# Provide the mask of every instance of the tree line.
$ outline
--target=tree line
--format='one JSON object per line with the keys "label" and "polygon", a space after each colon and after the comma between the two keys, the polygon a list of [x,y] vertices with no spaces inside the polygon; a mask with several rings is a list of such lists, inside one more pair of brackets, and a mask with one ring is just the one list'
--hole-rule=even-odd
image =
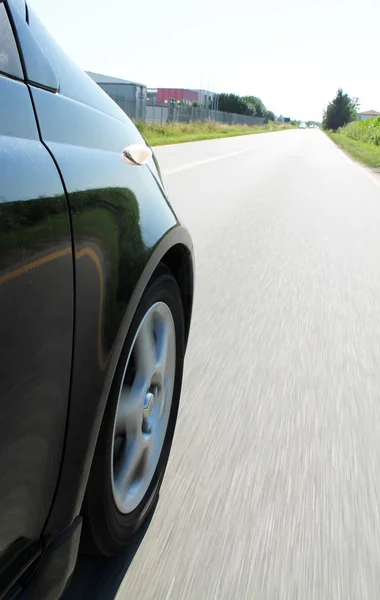
{"label": "tree line", "polygon": [[253,96],[240,96],[233,94],[222,93],[218,95],[218,107],[221,111],[263,118],[267,121],[274,121],[275,117],[274,113],[266,108],[266,107],[260,98]]}
{"label": "tree line", "polygon": [[[231,93],[221,93],[208,100],[203,103],[195,102],[191,104],[194,107],[201,107],[211,109],[217,109],[223,112],[232,113],[255,117],[264,118],[266,122],[275,120],[276,118],[272,110],[268,110],[260,98],[253,96],[241,96]],[[185,101],[173,102],[177,105],[188,105]]]}

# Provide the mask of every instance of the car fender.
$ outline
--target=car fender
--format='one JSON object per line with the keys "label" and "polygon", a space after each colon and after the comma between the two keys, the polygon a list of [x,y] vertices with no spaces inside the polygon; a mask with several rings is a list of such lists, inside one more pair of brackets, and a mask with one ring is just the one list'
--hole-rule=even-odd
{"label": "car fender", "polygon": [[[181,225],[177,224],[164,234],[155,246],[140,276],[129,301],[110,354],[107,363],[102,391],[100,399],[93,403],[91,414],[86,416],[92,423],[86,423],[88,439],[86,456],[78,458],[77,462],[73,462],[73,451],[75,454],[75,436],[80,435],[81,425],[81,405],[77,402],[71,402],[68,418],[68,437],[61,467],[61,473],[56,495],[50,515],[46,525],[44,537],[47,545],[69,527],[80,512],[86,488],[102,420],[113,378],[127,334],[137,307],[148,283],[159,264],[173,248],[180,247],[188,254],[191,271],[193,270],[192,243],[190,235],[186,228]],[[77,477],[80,469],[80,486]],[[194,277],[192,272],[190,278]]]}

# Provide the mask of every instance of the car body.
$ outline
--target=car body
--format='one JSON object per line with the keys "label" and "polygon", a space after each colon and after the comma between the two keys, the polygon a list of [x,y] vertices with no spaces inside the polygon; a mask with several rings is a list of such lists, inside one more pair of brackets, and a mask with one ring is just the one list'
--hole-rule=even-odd
{"label": "car body", "polygon": [[307,128],[306,123],[302,122],[301,121],[299,128],[304,129],[306,129]]}
{"label": "car body", "polygon": [[3,351],[0,373],[0,598],[17,597],[17,591],[31,590],[28,597],[42,600],[58,598],[73,570],[81,537],[83,503],[110,391],[128,333],[145,292],[159,265],[169,271],[180,291],[186,343],[190,325],[193,293],[193,259],[191,238],[170,206],[154,155],[142,166],[124,161],[122,151],[126,146],[147,145],[125,113],[61,51],[24,0],[0,1],[0,225],[0,333]]}

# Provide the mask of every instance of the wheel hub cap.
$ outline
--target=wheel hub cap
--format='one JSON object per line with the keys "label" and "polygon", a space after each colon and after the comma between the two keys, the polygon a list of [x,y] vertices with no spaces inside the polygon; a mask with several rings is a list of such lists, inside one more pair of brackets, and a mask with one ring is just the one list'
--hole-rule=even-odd
{"label": "wheel hub cap", "polygon": [[151,307],[142,320],[132,344],[121,385],[115,419],[114,434],[111,462],[112,484],[114,499],[119,511],[125,514],[131,512],[138,506],[145,494],[153,478],[164,443],[170,414],[175,375],[175,350],[176,346],[174,321],[169,307],[161,301]]}
{"label": "wheel hub cap", "polygon": [[154,391],[150,391],[146,394],[144,402],[142,414],[143,418],[142,428],[144,433],[151,433],[154,427],[154,424],[152,416],[154,412],[155,406],[157,406],[158,396],[158,386],[154,386]]}

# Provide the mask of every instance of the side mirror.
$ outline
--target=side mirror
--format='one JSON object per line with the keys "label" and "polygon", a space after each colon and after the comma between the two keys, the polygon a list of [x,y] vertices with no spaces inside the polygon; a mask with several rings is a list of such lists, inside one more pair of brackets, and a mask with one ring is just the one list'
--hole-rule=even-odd
{"label": "side mirror", "polygon": [[146,164],[152,156],[152,150],[147,146],[143,144],[131,144],[124,149],[122,153],[122,157],[124,161],[131,165],[141,166]]}

